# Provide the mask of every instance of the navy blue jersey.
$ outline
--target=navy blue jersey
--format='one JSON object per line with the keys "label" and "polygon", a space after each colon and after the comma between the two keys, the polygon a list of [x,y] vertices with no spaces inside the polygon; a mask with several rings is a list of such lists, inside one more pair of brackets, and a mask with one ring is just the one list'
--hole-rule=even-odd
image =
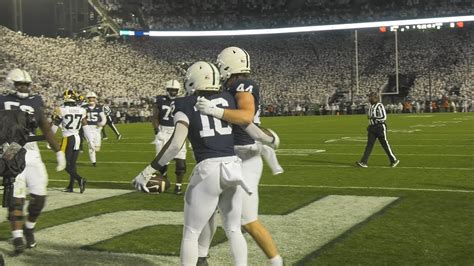
{"label": "navy blue jersey", "polygon": [[102,122],[102,119],[100,115],[103,111],[103,110],[102,106],[98,105],[96,105],[93,107],[89,106],[85,107],[86,111],[87,119],[87,124],[90,125],[97,125]]}
{"label": "navy blue jersey", "polygon": [[[195,159],[198,163],[203,160],[211,158],[231,156],[235,155],[234,150],[234,136],[232,133],[232,125],[225,121],[206,115],[202,115],[194,106],[197,101],[197,95],[190,96],[176,99],[174,113],[181,112],[185,114],[189,121],[188,138],[192,145]],[[228,92],[224,92],[206,97],[220,107],[234,109],[236,107],[234,98]]]}
{"label": "navy blue jersey", "polygon": [[[260,105],[259,102],[260,98],[259,89],[258,85],[252,80],[246,79],[239,79],[234,82],[232,86],[226,89],[235,97],[236,93],[241,92],[248,92],[252,94],[254,98],[255,113],[254,122],[260,123],[259,116],[260,112],[259,109]],[[246,145],[256,143],[241,127],[234,127],[235,145]]]}
{"label": "navy blue jersey", "polygon": [[173,113],[174,105],[175,100],[168,98],[170,97],[164,96],[157,96],[156,99],[156,107],[158,110],[158,119],[159,125],[165,126],[174,127],[173,117]]}
{"label": "navy blue jersey", "polygon": [[[44,103],[40,95],[36,95],[30,96],[26,98],[20,98],[13,94],[9,94],[7,95],[0,95],[0,110],[7,110],[20,109],[24,111],[34,115],[36,122],[40,123],[44,116]],[[29,133],[35,134],[36,127],[33,131]]]}

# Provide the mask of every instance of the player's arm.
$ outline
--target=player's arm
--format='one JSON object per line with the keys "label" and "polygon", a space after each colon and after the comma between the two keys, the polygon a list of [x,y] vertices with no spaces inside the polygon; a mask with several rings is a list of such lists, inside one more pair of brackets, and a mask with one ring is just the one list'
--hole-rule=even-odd
{"label": "player's arm", "polygon": [[101,121],[102,122],[98,123],[98,127],[102,127],[106,124],[107,120],[107,119],[104,112],[102,111],[98,113],[100,114],[99,115],[101,119]]}
{"label": "player's arm", "polygon": [[158,133],[159,129],[159,109],[157,104],[155,104],[153,108],[152,123],[152,125],[154,130],[155,136]]}
{"label": "player's arm", "polygon": [[46,140],[50,145],[53,151],[57,152],[60,151],[60,147],[57,141],[56,140],[52,130],[50,124],[47,120],[42,110],[40,112],[40,121],[38,121],[38,124]]}
{"label": "player's arm", "polygon": [[50,125],[45,116],[41,107],[40,109],[40,121],[38,121],[39,126],[46,140],[50,145],[52,150],[56,153],[56,157],[57,161],[56,171],[61,171],[65,169],[66,167],[66,160],[64,152],[60,150],[60,146],[56,140]]}
{"label": "player's arm", "polygon": [[180,111],[175,114],[175,129],[169,141],[165,144],[163,148],[153,160],[132,182],[136,189],[141,191],[148,192],[146,185],[149,180],[153,174],[162,170],[165,165],[170,161],[178,154],[185,142],[188,132],[189,121],[186,115]]}
{"label": "player's arm", "polygon": [[273,130],[261,127],[258,126],[253,123],[245,127],[243,125],[242,127],[251,138],[255,140],[259,141],[267,145],[268,145],[274,149],[277,149],[279,145],[280,141],[278,136]]}
{"label": "player's arm", "polygon": [[255,107],[254,98],[252,93],[246,92],[238,92],[234,95],[236,100],[238,109],[226,109],[219,107],[215,106],[211,101],[203,97],[199,97],[195,107],[202,113],[207,115],[211,115],[217,118],[230,122],[230,123],[242,126],[246,126],[252,123],[255,113]]}

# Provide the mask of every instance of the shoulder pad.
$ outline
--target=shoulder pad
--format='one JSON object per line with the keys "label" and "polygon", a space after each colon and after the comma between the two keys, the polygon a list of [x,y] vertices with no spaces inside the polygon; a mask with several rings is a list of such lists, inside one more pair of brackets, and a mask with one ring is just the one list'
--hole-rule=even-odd
{"label": "shoulder pad", "polygon": [[245,79],[238,79],[240,80],[236,80],[232,86],[227,90],[232,93],[243,92],[247,92],[252,93],[255,89],[259,89],[258,88],[256,84],[253,80]]}

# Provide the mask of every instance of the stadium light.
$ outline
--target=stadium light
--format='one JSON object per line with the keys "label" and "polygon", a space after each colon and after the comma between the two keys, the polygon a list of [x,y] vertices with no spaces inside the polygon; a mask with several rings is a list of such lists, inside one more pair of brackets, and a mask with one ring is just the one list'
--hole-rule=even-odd
{"label": "stadium light", "polygon": [[[304,33],[322,31],[340,30],[357,29],[372,28],[389,27],[411,25],[435,23],[449,23],[454,22],[456,23],[474,21],[474,16],[463,16],[443,17],[419,19],[401,20],[385,21],[339,24],[312,26],[292,27],[265,29],[231,30],[207,31],[141,31],[145,36],[158,37],[193,37],[216,36],[232,36],[255,35],[283,34],[292,33]],[[135,36],[135,31],[131,30],[121,30],[119,35],[130,36]]]}

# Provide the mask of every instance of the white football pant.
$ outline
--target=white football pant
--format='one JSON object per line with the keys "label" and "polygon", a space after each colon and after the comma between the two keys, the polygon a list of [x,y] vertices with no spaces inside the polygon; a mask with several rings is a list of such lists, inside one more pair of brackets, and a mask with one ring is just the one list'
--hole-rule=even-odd
{"label": "white football pant", "polygon": [[242,172],[244,179],[249,186],[253,193],[250,195],[246,194],[243,196],[242,217],[242,225],[245,225],[258,219],[258,212],[259,198],[258,187],[260,179],[262,174],[263,168],[263,164],[262,159],[260,154],[261,150],[260,145],[256,143],[257,144],[245,145],[238,145],[234,147],[234,149],[237,155],[242,161]]}
{"label": "white football pant", "polygon": [[198,258],[198,239],[203,229],[213,215],[218,206],[221,214],[222,222],[226,235],[229,241],[232,255],[234,259],[234,265],[247,265],[247,245],[241,231],[241,217],[242,197],[244,192],[241,187],[227,181],[241,179],[241,161],[235,156],[214,158],[205,160],[196,165],[190,177],[190,183],[185,194],[184,219],[183,237],[181,244],[181,252],[180,257],[182,265],[190,265],[195,266]]}
{"label": "white football pant", "polygon": [[[156,154],[158,154],[171,137],[174,131],[174,127],[160,126],[159,127],[159,131],[155,136],[155,142],[154,140],[156,150]],[[179,152],[175,157],[175,159],[180,159],[185,160],[186,158],[186,151],[187,153],[186,147],[186,143],[184,143],[180,151]]]}
{"label": "white football pant", "polygon": [[[25,157],[26,165],[24,170],[16,177],[14,185],[14,191],[13,195],[17,198],[26,198],[27,193],[42,196],[46,196],[47,194],[48,175],[44,164],[41,157],[39,150],[31,150],[26,146],[25,147],[27,151]],[[36,143],[28,143],[27,145],[36,145]]]}
{"label": "white football pant", "polygon": [[98,127],[94,125],[89,125],[91,126],[84,127],[83,130],[88,132],[84,134],[88,143],[88,149],[90,161],[93,163],[96,163],[96,152],[100,151],[101,145],[101,133],[102,127]]}

